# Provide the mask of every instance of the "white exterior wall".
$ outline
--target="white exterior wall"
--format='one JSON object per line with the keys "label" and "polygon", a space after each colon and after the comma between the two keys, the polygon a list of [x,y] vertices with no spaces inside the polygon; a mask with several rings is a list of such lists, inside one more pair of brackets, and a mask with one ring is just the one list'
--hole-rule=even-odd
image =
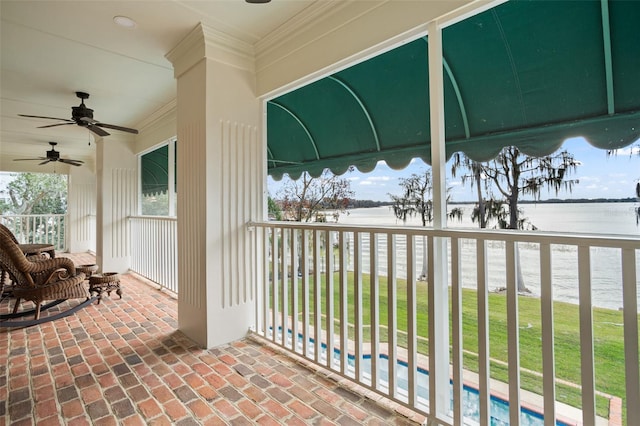
{"label": "white exterior wall", "polygon": [[96,252],[96,203],[97,199],[96,186],[96,175],[93,170],[86,167],[71,167],[68,179],[68,212],[67,235],[68,236],[67,247],[70,253],[92,252]]}

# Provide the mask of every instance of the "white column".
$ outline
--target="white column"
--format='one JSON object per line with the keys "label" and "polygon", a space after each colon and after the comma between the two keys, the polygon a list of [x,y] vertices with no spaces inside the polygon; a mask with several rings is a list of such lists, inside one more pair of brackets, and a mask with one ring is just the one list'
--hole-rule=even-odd
{"label": "white column", "polygon": [[97,184],[96,225],[96,260],[101,272],[111,272],[124,273],[128,271],[130,265],[129,236],[129,224],[127,218],[136,212],[137,200],[137,160],[128,139],[123,138],[114,131],[110,136],[96,140],[97,149],[96,160]]}
{"label": "white column", "polygon": [[[448,415],[450,403],[449,370],[449,321],[447,249],[447,241],[442,238],[434,238],[434,248],[431,254],[434,266],[429,280],[430,288],[430,336],[435,340],[429,346],[431,387],[430,404],[431,418],[443,419]],[[434,229],[442,229],[447,227],[445,135],[442,42],[442,32],[436,21],[428,23],[428,43],[430,114],[434,215]]]}
{"label": "white column", "polygon": [[200,25],[166,56],[174,66],[177,83],[178,162],[177,167],[178,269],[179,291],[178,314],[179,329],[203,347],[210,348],[244,337],[255,320],[255,289],[252,284],[251,241],[246,225],[248,221],[262,218],[262,202],[258,201],[265,181],[262,163],[262,139],[258,137],[260,118],[260,103],[254,93],[253,53],[251,47]]}
{"label": "white column", "polygon": [[96,188],[96,173],[86,164],[80,167],[70,167],[68,186],[68,222],[66,226],[67,242],[67,247],[70,253],[78,253],[90,251],[95,252],[96,248],[96,203],[97,199]]}

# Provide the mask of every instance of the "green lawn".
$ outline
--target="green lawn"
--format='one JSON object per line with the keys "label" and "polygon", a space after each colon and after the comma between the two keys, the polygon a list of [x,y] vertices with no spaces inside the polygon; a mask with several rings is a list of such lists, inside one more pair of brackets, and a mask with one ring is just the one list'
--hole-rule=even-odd
{"label": "green lawn", "polygon": [[[625,412],[625,384],[622,312],[593,308],[594,332],[594,351],[596,370],[596,389],[607,394],[623,398],[623,417]],[[542,362],[540,300],[533,297],[519,296],[520,349],[520,367],[533,372],[522,371],[521,376],[521,388],[540,394],[542,393]],[[561,302],[554,302],[556,377],[576,385],[580,385],[580,342],[578,306]],[[508,383],[507,358],[507,332],[506,297],[502,294],[490,293],[489,298],[489,320],[491,377]],[[464,368],[478,372],[477,357],[477,299],[475,290],[463,289],[462,295],[463,315],[463,328]],[[418,281],[416,289],[417,298],[418,350],[421,354],[428,354],[428,304],[427,283]],[[405,280],[397,279],[397,300],[398,346],[406,346],[407,314],[407,284]],[[384,343],[387,337],[387,279],[381,276],[379,282],[380,336]],[[370,277],[362,274],[362,295],[364,338],[369,341],[370,317]],[[556,388],[556,397],[558,401],[577,407],[581,407],[581,393],[578,387],[558,384]],[[354,302],[354,274],[348,272],[348,312],[349,334],[353,339],[353,326],[355,319]],[[339,275],[334,273],[334,309],[336,320],[334,326],[336,333],[340,332],[339,301]],[[608,398],[597,396],[597,415],[608,418]],[[310,308],[310,322],[314,325],[314,288],[313,277],[309,276]],[[325,303],[325,276],[322,275],[321,289],[322,295],[321,304],[323,314]],[[302,283],[298,279],[298,292],[302,295]],[[298,310],[302,312],[302,300],[300,296]]]}

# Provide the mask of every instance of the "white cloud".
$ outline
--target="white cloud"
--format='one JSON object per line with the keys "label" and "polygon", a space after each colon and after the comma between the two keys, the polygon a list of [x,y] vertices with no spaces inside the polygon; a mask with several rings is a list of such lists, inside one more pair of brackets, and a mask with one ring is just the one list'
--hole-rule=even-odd
{"label": "white cloud", "polygon": [[581,182],[599,182],[602,180],[598,177],[588,176],[581,176],[583,177],[578,177],[578,180]]}
{"label": "white cloud", "polygon": [[367,177],[366,180],[371,181],[387,181],[391,180],[391,177],[387,176],[370,176],[372,177]]}
{"label": "white cloud", "polygon": [[347,180],[354,181],[360,180],[360,177],[356,176],[351,176],[353,177],[347,177]]}
{"label": "white cloud", "polygon": [[586,185],[586,189],[593,190],[598,190],[602,191],[607,190],[607,187],[602,185],[596,184]]}
{"label": "white cloud", "polygon": [[614,178],[623,178],[627,176],[627,174],[625,173],[612,173],[607,176]]}
{"label": "white cloud", "polygon": [[372,185],[373,183],[373,182],[366,180],[363,181],[358,184],[363,185]]}

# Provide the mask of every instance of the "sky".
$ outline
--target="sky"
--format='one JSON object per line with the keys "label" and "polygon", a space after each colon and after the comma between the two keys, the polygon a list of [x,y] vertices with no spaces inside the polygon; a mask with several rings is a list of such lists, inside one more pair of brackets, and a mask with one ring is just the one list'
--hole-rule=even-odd
{"label": "sky", "polygon": [[[581,138],[566,140],[561,149],[566,149],[581,163],[574,174],[568,177],[580,181],[574,187],[572,192],[562,191],[557,195],[552,191],[542,190],[540,196],[542,200],[552,198],[568,199],[583,198],[589,199],[600,198],[620,198],[635,197],[635,185],[640,179],[640,139],[627,148],[619,150],[616,155],[608,157],[605,150],[594,148]],[[400,191],[399,179],[407,177],[414,173],[421,173],[430,168],[422,160],[414,159],[405,170],[398,171],[391,169],[383,161],[370,173],[361,173],[357,170],[345,173],[343,177],[349,180],[356,199],[380,201],[390,201],[389,193],[399,195]],[[448,169],[447,187],[451,188],[451,200],[455,202],[473,202],[476,197],[469,185],[463,185],[459,178],[451,178],[449,164]],[[268,177],[269,194],[278,199],[278,193],[286,177],[279,183]],[[0,191],[5,187],[7,177],[0,172]]]}
{"label": "sky", "polygon": [[[562,148],[573,154],[575,159],[580,162],[576,172],[569,176],[570,179],[576,179],[580,182],[574,186],[571,193],[562,190],[557,194],[552,190],[542,189],[540,196],[542,200],[552,198],[569,199],[584,198],[588,199],[601,198],[620,198],[635,197],[635,185],[640,179],[640,139],[632,146],[619,150],[616,155],[608,157],[605,150],[594,148],[581,138],[575,138],[566,140]],[[400,194],[399,179],[407,177],[414,173],[424,172],[431,167],[420,160],[415,158],[403,171],[396,171],[388,167],[384,162],[380,162],[374,170],[367,174],[356,171],[344,173],[343,177],[349,180],[356,199],[380,201],[390,201],[389,194]],[[459,178],[452,178],[450,174],[450,165],[448,165],[447,187],[451,188],[451,200],[457,202],[474,201],[476,197],[468,184],[463,186]],[[277,198],[277,194],[286,178],[279,182],[269,178],[268,186],[270,195]]]}

